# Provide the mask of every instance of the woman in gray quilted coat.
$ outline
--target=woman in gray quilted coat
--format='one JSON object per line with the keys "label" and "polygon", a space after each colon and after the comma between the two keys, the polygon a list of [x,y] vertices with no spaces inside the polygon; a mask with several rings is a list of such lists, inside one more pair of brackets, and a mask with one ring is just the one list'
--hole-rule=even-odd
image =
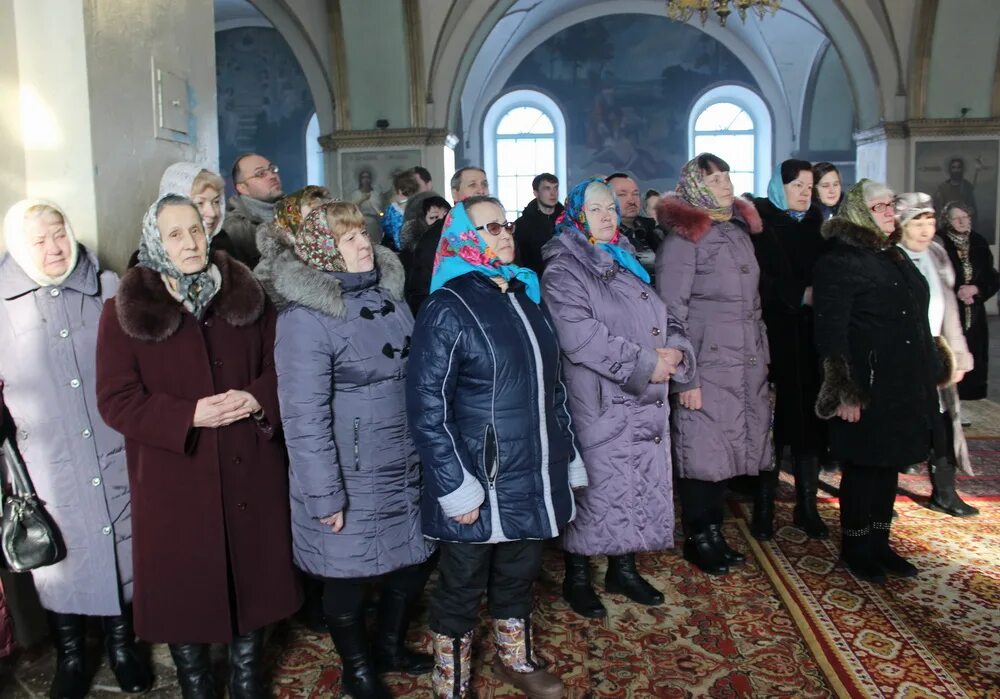
{"label": "woman in gray quilted coat", "polygon": [[600,178],[580,182],[567,197],[565,214],[558,220],[554,238],[544,246],[543,291],[559,337],[570,408],[590,485],[577,493],[577,515],[563,533],[566,565],[563,593],[573,610],[592,619],[607,614],[590,581],[589,555],[608,555],[605,590],[618,592],[641,604],[661,605],[664,596],[638,574],[635,552],[672,548],[674,523],[667,384],[671,376],[686,382],[694,375],[694,352],[679,323],[668,314],[667,308],[649,285],[650,276],[637,261],[631,244],[621,232],[621,213],[613,192]]}
{"label": "woman in gray quilted coat", "polygon": [[[355,698],[392,696],[376,673],[388,671],[428,673],[434,665],[429,655],[410,652],[404,647],[410,606],[422,592],[430,567],[427,561],[434,548],[423,538],[420,521],[420,464],[408,433],[404,391],[413,318],[402,296],[403,270],[395,254],[382,246],[372,246],[364,231],[364,217],[354,204],[328,201],[309,213],[294,234],[294,244],[271,260],[270,296],[279,308],[275,349],[279,399],[290,464],[290,491],[295,565],[324,581],[324,611],[331,636],[342,661],[344,689]],[[363,608],[366,582],[382,578],[374,657],[369,652]]]}

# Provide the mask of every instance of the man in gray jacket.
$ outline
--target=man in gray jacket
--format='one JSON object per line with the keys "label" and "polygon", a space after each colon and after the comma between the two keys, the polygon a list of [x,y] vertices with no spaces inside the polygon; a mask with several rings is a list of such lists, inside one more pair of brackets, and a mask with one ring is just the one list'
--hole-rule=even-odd
{"label": "man in gray jacket", "polygon": [[247,153],[238,157],[232,166],[232,178],[237,195],[228,199],[223,229],[232,241],[233,257],[253,269],[261,257],[256,244],[256,230],[259,225],[273,219],[274,205],[284,195],[278,167],[257,153]]}

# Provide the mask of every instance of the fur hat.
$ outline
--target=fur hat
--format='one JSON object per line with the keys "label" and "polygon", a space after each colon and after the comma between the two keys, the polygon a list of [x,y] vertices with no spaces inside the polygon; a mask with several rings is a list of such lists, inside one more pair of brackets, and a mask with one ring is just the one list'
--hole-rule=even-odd
{"label": "fur hat", "polygon": [[898,225],[902,228],[909,222],[920,215],[927,214],[934,215],[935,211],[931,196],[925,193],[919,192],[912,192],[899,195],[895,204],[895,213]]}

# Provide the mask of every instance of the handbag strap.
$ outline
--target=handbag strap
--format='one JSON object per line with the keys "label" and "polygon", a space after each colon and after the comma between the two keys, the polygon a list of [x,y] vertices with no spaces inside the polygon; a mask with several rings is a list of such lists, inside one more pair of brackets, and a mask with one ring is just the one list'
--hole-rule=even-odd
{"label": "handbag strap", "polygon": [[8,436],[3,443],[3,452],[6,475],[13,495],[21,497],[35,497],[35,493],[33,488],[24,463],[12,439]]}

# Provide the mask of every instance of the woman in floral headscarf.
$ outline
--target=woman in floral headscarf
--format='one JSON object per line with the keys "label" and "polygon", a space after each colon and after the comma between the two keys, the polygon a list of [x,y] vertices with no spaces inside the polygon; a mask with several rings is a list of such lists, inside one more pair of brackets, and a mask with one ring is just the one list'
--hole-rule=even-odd
{"label": "woman in floral headscarf", "polygon": [[273,220],[260,225],[256,232],[257,247],[260,253],[260,260],[254,268],[254,274],[261,283],[268,295],[273,301],[275,280],[273,267],[277,264],[276,260],[284,253],[284,261],[291,261],[295,258],[291,250],[298,228],[311,211],[325,201],[331,200],[330,192],[324,187],[309,185],[286,196],[275,204]]}
{"label": "woman in floral headscarf", "polygon": [[146,640],[169,643],[184,698],[216,697],[208,644],[228,643],[230,696],[252,699],[266,695],[268,688],[262,676],[264,627],[290,615],[302,602],[292,562],[286,460],[281,438],[273,353],[275,310],[247,268],[220,251],[209,258],[207,236],[192,200],[170,193],[153,204],[144,217],[138,264],[123,276],[116,295],[103,306],[97,345],[97,403],[106,424],[124,434],[133,510],[134,611],[136,632]]}
{"label": "woman in floral headscarf", "polygon": [[767,380],[769,353],[758,288],[759,270],[750,236],[762,232],[761,220],[750,201],[734,197],[728,164],[713,154],[701,154],[684,166],[676,192],[662,198],[658,211],[659,223],[669,233],[656,256],[657,289],[672,315],[679,320],[697,351],[697,370],[685,381],[672,380],[672,428],[685,539],[684,557],[706,572],[718,575],[743,562],[744,556],[729,547],[722,535],[725,481],[739,475],[755,475],[773,468],[769,438],[770,408]]}
{"label": "woman in floral headscarf", "polygon": [[560,372],[560,350],[533,271],[514,265],[513,225],[506,221],[502,205],[494,198],[475,196],[455,206],[446,218],[428,297],[416,321],[407,381],[407,404],[412,434],[423,464],[424,484],[422,507],[424,534],[441,542],[440,579],[431,599],[430,623],[435,647],[434,693],[436,697],[468,697],[472,637],[483,589],[488,589],[488,608],[493,619],[497,654],[493,662],[494,673],[533,697],[561,697],[564,685],[540,668],[534,655],[532,625],[532,584],[541,569],[543,540],[556,537],[576,512],[572,487],[586,486],[586,473],[575,446]]}
{"label": "woman in floral headscarf", "polygon": [[591,484],[578,496],[578,517],[567,527],[562,540],[567,565],[562,594],[577,613],[592,618],[607,614],[590,581],[589,555],[608,555],[605,590],[620,593],[641,604],[661,605],[665,597],[638,574],[635,552],[667,549],[673,547],[673,506],[667,382],[672,377],[685,381],[693,376],[694,351],[683,330],[649,284],[649,275],[636,259],[631,243],[620,233],[620,212],[613,190],[599,178],[580,182],[568,195],[565,211],[556,224],[555,235],[542,249],[546,265],[542,285],[562,346],[570,407]]}

